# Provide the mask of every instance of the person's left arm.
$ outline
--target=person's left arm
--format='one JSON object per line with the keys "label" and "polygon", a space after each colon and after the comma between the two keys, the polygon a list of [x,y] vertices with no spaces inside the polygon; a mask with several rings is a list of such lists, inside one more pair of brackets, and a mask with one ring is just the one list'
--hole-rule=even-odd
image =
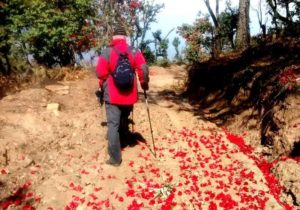
{"label": "person's left arm", "polygon": [[137,51],[137,52],[134,57],[135,65],[135,66],[140,83],[140,84],[142,88],[147,90],[148,89],[149,77],[149,69],[144,57],[141,51]]}

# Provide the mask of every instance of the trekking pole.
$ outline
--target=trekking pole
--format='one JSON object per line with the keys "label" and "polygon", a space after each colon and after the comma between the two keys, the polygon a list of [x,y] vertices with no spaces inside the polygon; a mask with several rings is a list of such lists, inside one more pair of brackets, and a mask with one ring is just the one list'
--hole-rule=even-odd
{"label": "trekking pole", "polygon": [[147,94],[145,90],[144,91],[145,100],[147,111],[149,122],[151,134],[153,146],[153,151],[150,149],[151,152],[154,156],[156,159],[155,143],[154,142],[153,131],[150,117],[150,113],[149,108]]}
{"label": "trekking pole", "polygon": [[132,133],[134,133],[134,106],[132,109],[132,118],[131,116],[132,124]]}

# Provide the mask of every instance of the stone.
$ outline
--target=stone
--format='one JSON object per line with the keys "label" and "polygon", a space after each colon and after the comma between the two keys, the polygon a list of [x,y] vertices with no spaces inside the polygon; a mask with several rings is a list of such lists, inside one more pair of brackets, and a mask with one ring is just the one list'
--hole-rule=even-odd
{"label": "stone", "polygon": [[57,117],[59,115],[60,105],[57,103],[51,103],[47,104],[47,110],[52,111]]}
{"label": "stone", "polygon": [[292,195],[293,201],[288,204],[292,204],[294,203],[298,205],[300,204],[300,184],[299,180],[300,168],[300,164],[296,161],[292,160],[289,160],[285,161],[280,161],[272,171],[280,181],[280,184],[285,187],[285,191]]}
{"label": "stone", "polygon": [[51,103],[47,104],[47,110],[52,111],[59,111],[60,107],[61,106],[57,103]]}

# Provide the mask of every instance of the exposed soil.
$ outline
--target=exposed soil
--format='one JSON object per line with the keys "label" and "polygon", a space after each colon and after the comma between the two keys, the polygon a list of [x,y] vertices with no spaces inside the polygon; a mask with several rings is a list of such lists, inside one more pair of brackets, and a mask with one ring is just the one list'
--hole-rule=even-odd
{"label": "exposed soil", "polygon": [[[280,184],[288,186],[282,190],[297,189],[292,183],[298,182],[299,162],[289,159],[289,163],[297,167],[291,175],[291,180],[282,175],[280,183],[270,172],[283,170],[281,164],[282,160],[278,163],[269,164],[260,153],[244,144],[242,138],[231,134],[210,122],[199,119],[194,113],[195,109],[179,96],[186,78],[185,66],[173,66],[169,68],[152,67],[150,71],[149,105],[155,145],[154,151],[146,108],[142,92],[139,101],[136,105],[132,116],[134,123],[132,130],[137,136],[137,144],[126,147],[122,150],[123,160],[121,167],[114,167],[103,164],[107,157],[106,150],[107,142],[106,138],[105,115],[98,103],[94,93],[97,88],[97,81],[93,72],[89,72],[83,80],[58,82],[52,86],[29,89],[4,97],[0,102],[0,209],[125,209],[187,209],[288,209],[288,203],[292,208],[297,209],[295,197],[299,198],[299,194],[288,197],[282,196]],[[152,155],[151,151],[157,154],[156,158]]]}
{"label": "exposed soil", "polygon": [[297,160],[299,160],[300,152],[299,144],[300,140],[300,131],[299,127],[300,123],[300,64],[299,60],[300,54],[300,39],[295,39],[288,38],[278,40],[274,42],[252,47],[242,53],[238,53],[230,55],[226,55],[216,60],[210,60],[195,64],[189,68],[189,75],[185,94],[190,100],[194,107],[194,112],[201,119],[205,119],[213,122],[220,126],[224,126],[232,132],[240,135],[244,135],[244,139],[247,144],[255,147],[255,151],[261,154],[270,162],[285,159],[281,165],[281,170],[272,170],[280,178],[284,177],[286,189],[285,200],[296,205],[300,205],[299,194],[299,178],[297,182],[292,178],[288,181],[288,173],[282,174],[282,171],[295,171],[300,172],[298,167],[299,163],[291,164],[284,164],[286,157]]}

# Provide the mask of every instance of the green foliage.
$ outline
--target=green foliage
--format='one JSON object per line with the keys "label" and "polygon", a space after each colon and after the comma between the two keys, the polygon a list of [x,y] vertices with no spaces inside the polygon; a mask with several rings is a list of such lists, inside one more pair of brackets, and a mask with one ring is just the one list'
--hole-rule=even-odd
{"label": "green foliage", "polygon": [[157,4],[152,0],[128,0],[126,1],[99,1],[100,16],[97,17],[97,29],[102,32],[103,37],[105,41],[100,44],[100,47],[106,45],[109,41],[112,34],[113,28],[116,24],[122,25],[127,31],[129,35],[132,45],[136,47],[140,47],[142,49],[145,45],[145,38],[147,31],[149,31],[152,23],[157,21],[156,18],[157,14],[161,11],[165,4]]}
{"label": "green foliage", "polygon": [[7,74],[13,69],[12,61],[22,60],[29,65],[28,58],[29,54],[39,64],[51,67],[58,65],[63,66],[75,64],[75,55],[93,49],[99,51],[110,42],[113,28],[116,24],[121,24],[125,26],[131,37],[137,47],[143,47],[150,61],[155,58],[149,47],[150,42],[144,42],[145,34],[150,28],[151,23],[156,22],[156,16],[164,6],[156,3],[152,0],[145,0],[137,1],[133,0],[123,1],[72,0],[55,0],[51,1],[43,0],[6,0],[0,2],[0,65],[2,73]]}
{"label": "green foliage", "polygon": [[147,63],[150,65],[155,63],[156,62],[156,58],[155,55],[148,45],[147,45],[142,48],[143,50],[142,52],[145,58]]}
{"label": "green foliage", "polygon": [[166,58],[160,58],[162,59],[158,59],[156,63],[156,65],[160,66],[165,68],[170,66],[170,61]]}
{"label": "green foliage", "polygon": [[[208,15],[204,16],[200,13],[198,18],[196,20],[192,25],[184,24],[178,28],[178,33],[186,40],[187,44],[185,55],[187,60],[192,61],[198,61],[200,57],[212,53],[213,49],[213,42],[216,37],[216,29],[210,20]],[[231,8],[230,4],[227,4],[226,10],[219,15],[218,20],[219,27],[218,30],[218,38],[221,45],[221,49],[234,49],[234,36],[236,32],[237,24],[238,10],[235,8]]]}
{"label": "green foliage", "polygon": [[174,47],[176,52],[175,56],[175,60],[178,60],[180,57],[179,52],[179,48],[178,50],[180,43],[180,39],[178,37],[174,37],[173,42],[172,40],[172,44]]}
{"label": "green foliage", "polygon": [[188,62],[190,62],[199,61],[200,59],[200,53],[198,51],[200,50],[196,47],[194,47],[190,45],[188,45],[185,50],[185,55],[186,53],[185,57]]}
{"label": "green foliage", "polygon": [[226,46],[230,46],[226,48],[230,48],[233,49],[235,48],[234,41],[234,36],[236,32],[237,28],[238,16],[238,9],[236,8],[232,8],[229,6],[228,6],[225,11],[220,14],[219,16],[220,34],[223,45],[223,49]]}
{"label": "green foliage", "polygon": [[168,56],[168,52],[167,52],[169,44],[169,41],[166,37],[164,38],[161,37],[162,34],[161,30],[157,30],[157,31],[152,33],[154,39],[155,51],[156,57],[162,57],[166,59],[167,59]]}
{"label": "green foliage", "polygon": [[300,34],[300,2],[297,0],[267,0],[267,1],[269,8],[269,14],[271,14],[273,27],[272,26],[269,30],[273,32],[280,33],[291,36],[299,36]]}
{"label": "green foliage", "polygon": [[0,2],[0,46],[0,73],[4,74],[5,75],[9,74],[11,70],[10,65],[8,58],[8,55],[10,50],[9,35],[10,37],[9,28],[7,25],[9,12],[6,8],[6,3],[4,2]]}
{"label": "green foliage", "polygon": [[154,39],[155,55],[157,57],[159,53],[158,52],[159,48],[159,44],[161,41],[162,40],[161,35],[162,31],[160,30],[156,30],[158,31],[152,32],[152,35]]}
{"label": "green foliage", "polygon": [[[84,30],[89,21],[96,14],[96,10],[93,7],[93,0],[78,0],[74,1],[68,0],[63,1],[61,0],[50,1],[42,0],[27,1],[15,0],[8,0],[2,9],[6,12],[6,20],[5,27],[10,38],[7,40],[7,44],[12,48],[16,48],[26,57],[31,54],[38,63],[43,64],[50,67],[58,64],[62,66],[68,65],[74,63],[74,53],[78,50],[82,50],[82,46],[79,45],[81,39],[84,39],[87,34],[87,30]],[[89,49],[91,46],[89,42],[84,49]],[[94,39],[89,39],[90,43]],[[5,44],[3,41],[1,45]]]}
{"label": "green foliage", "polygon": [[164,39],[160,42],[159,46],[159,50],[158,50],[160,55],[164,58],[167,59],[168,55],[167,51],[168,49],[169,41],[168,39]]}
{"label": "green foliage", "polygon": [[212,47],[213,27],[210,21],[209,20],[208,16],[201,18],[199,18],[195,21],[193,25],[191,25],[185,24],[179,27],[178,28],[178,33],[186,40],[187,44],[187,46],[185,54],[186,59],[190,61],[196,61],[199,59],[201,52],[204,53],[208,53],[210,52]]}
{"label": "green foliage", "polygon": [[[131,4],[129,4],[132,10],[129,17],[129,22],[127,19],[127,21],[131,27],[129,27],[130,29],[130,33],[131,41],[134,46],[139,47],[144,43],[146,34],[150,29],[151,24],[157,21],[156,18],[157,14],[164,8],[164,4],[158,4],[154,3],[154,0],[143,0],[139,1],[131,1]],[[134,4],[133,2],[139,2],[139,5]]]}

